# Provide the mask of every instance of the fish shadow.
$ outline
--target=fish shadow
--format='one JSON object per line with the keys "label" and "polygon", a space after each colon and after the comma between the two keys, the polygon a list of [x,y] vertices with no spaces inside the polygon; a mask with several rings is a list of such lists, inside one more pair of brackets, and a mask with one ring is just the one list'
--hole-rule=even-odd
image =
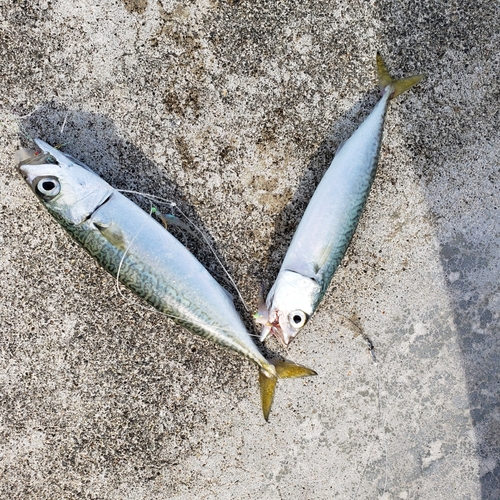
{"label": "fish shadow", "polygon": [[[161,213],[167,215],[175,215],[185,222],[182,213],[205,235],[220,260],[227,269],[228,265],[216,248],[216,244],[191,203],[187,201],[180,187],[137,147],[119,133],[111,120],[99,114],[73,110],[53,101],[41,106],[24,121],[20,135],[22,146],[37,148],[32,139],[39,137],[49,144],[61,146],[61,150],[87,165],[113,187],[119,190],[132,191],[145,195],[123,192],[145,211],[151,211],[152,204]],[[171,224],[168,228],[203,264],[217,280],[227,288],[226,277],[207,245],[188,231]],[[177,206],[172,208],[171,202]],[[196,234],[194,227],[190,229]]]}

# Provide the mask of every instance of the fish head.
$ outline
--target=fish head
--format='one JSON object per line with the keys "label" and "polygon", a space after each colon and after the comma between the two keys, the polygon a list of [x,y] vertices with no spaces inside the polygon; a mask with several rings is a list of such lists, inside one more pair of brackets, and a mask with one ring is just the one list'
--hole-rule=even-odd
{"label": "fish head", "polygon": [[88,219],[95,210],[111,196],[113,188],[83,164],[81,164],[40,140],[36,140],[37,145],[42,151],[41,155],[32,150],[22,149],[16,153],[16,161],[19,171],[38,198],[54,216],[67,225],[77,225]]}
{"label": "fish head", "polygon": [[320,297],[321,290],[319,284],[315,279],[290,270],[284,270],[279,273],[277,280],[269,293],[264,307],[262,299],[256,319],[257,322],[263,325],[260,339],[263,340],[270,334],[274,335],[287,347],[306,324],[315,309]]}

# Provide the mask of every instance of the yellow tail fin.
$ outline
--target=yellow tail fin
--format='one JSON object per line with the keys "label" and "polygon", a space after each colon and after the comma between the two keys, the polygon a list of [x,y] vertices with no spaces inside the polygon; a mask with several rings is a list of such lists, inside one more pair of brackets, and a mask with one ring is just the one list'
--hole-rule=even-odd
{"label": "yellow tail fin", "polygon": [[396,97],[417,83],[426,75],[422,75],[424,74],[411,76],[400,80],[393,80],[389,73],[387,69],[384,61],[379,53],[377,53],[377,65],[378,81],[380,89],[383,90],[390,85],[394,89],[391,98],[395,98]]}
{"label": "yellow tail fin", "polygon": [[301,365],[284,361],[272,360],[271,362],[275,368],[277,376],[270,376],[265,374],[263,370],[259,370],[259,379],[261,398],[262,409],[265,420],[268,421],[268,419],[272,404],[276,385],[278,378],[297,378],[315,375],[318,375],[315,371]]}

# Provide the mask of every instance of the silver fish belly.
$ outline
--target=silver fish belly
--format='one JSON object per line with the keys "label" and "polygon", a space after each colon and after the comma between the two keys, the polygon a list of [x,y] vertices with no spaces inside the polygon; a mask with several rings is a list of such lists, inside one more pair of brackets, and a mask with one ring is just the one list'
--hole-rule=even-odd
{"label": "silver fish belly", "polygon": [[[229,295],[190,252],[174,237],[147,213],[95,174],[86,166],[78,163],[42,141],[36,140],[37,145],[43,152],[42,158],[35,156],[20,162],[19,170],[40,200],[59,223],[114,277],[154,307],[194,333],[232,350],[255,363],[260,369],[261,392],[264,415],[267,420],[272,400],[276,380],[280,375],[280,366],[265,359],[252,340]],[[295,367],[294,376],[304,376],[314,374],[312,370],[294,364],[284,363]]]}
{"label": "silver fish belly", "polygon": [[380,55],[377,59],[382,97],[371,113],[339,150],[312,197],[292,239],[275,282],[268,295],[265,305],[261,304],[256,320],[263,325],[261,341],[271,332],[287,346],[303,327],[319,305],[345,253],[356,228],[370,191],[376,172],[386,113],[390,99],[421,79],[420,75],[394,82],[388,74]]}

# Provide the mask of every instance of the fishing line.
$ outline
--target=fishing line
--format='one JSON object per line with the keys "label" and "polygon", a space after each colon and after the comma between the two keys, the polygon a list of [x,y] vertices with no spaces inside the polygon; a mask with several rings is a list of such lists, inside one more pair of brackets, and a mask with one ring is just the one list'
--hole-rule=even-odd
{"label": "fishing line", "polygon": [[[373,343],[366,333],[362,330],[360,326],[356,324],[353,320],[342,314],[336,311],[331,311],[336,315],[341,317],[353,325],[367,345],[373,361],[376,363],[375,348]],[[275,338],[276,338],[282,343],[285,348],[286,346],[282,340],[274,333],[272,328],[269,333]],[[301,291],[297,285],[293,283],[290,283],[300,295]]]}
{"label": "fishing line", "polygon": [[[384,450],[385,462],[385,470],[384,489],[382,495],[384,495],[387,489],[389,464],[388,463],[388,458],[387,441],[385,432],[384,421],[382,410],[381,383],[380,378],[380,371],[379,364],[375,355],[374,346],[371,340],[361,328],[350,318],[340,313],[334,311],[334,314],[341,317],[349,322],[353,326],[354,326],[368,346],[372,359],[374,365],[375,365],[377,393],[377,423],[378,437]],[[370,459],[374,444],[374,440],[370,446],[368,457],[361,475],[355,494],[354,498],[358,498],[357,494],[363,480]]]}
{"label": "fishing line", "polygon": [[[172,319],[184,321],[184,318],[163,312],[156,309],[152,306],[147,306],[125,297],[121,289],[119,278],[125,257],[134,241],[142,230],[143,230],[145,223],[144,223],[127,246],[119,263],[115,284],[116,289],[121,298],[126,302],[132,305],[143,309],[147,311],[157,313]],[[7,194],[4,196],[25,202],[27,202],[25,198]],[[221,329],[223,332],[237,335],[241,333],[233,330]],[[193,324],[200,327],[204,327],[203,323],[197,323],[191,319],[189,321]],[[258,334],[247,332],[252,337],[259,338]],[[90,195],[86,195],[78,201],[81,201]],[[150,215],[152,214],[152,210],[150,210]]]}
{"label": "fishing line", "polygon": [[[175,203],[161,197],[146,194],[141,192],[130,190],[115,190],[119,192],[134,194],[144,197],[149,201],[150,205],[149,215],[152,216],[154,209],[151,199],[153,200],[168,204],[172,208],[177,208],[183,217],[196,229],[203,239],[233,285],[237,292],[239,297],[248,312],[249,310],[239,290],[231,276],[217,255],[214,249],[201,229],[195,224],[191,220]],[[125,297],[120,288],[120,283],[119,279],[125,258],[133,243],[145,227],[147,221],[145,221],[128,244],[120,260],[117,271],[115,284],[117,292],[124,301],[135,306],[142,308],[148,311],[155,312],[172,319],[186,322],[186,318],[163,312],[136,302]],[[18,124],[20,129],[29,141],[36,144],[32,137],[28,133],[21,124]],[[188,320],[192,325],[204,328],[207,326],[190,318]],[[241,334],[241,332],[220,328],[223,332],[237,335]],[[61,128],[61,133],[63,133],[69,112],[66,115]],[[80,202],[95,192],[91,192],[84,196],[77,201]],[[260,336],[246,331],[249,336],[257,338]],[[7,195],[20,200],[26,201],[24,198]]]}
{"label": "fishing line", "polygon": [[[384,489],[383,493],[384,495],[387,489],[389,466],[388,460],[387,441],[385,431],[382,409],[381,384],[380,379],[380,370],[375,353],[375,348],[373,343],[366,333],[362,329],[359,325],[355,323],[352,319],[339,312],[333,311],[333,314],[342,318],[352,325],[361,337],[368,347],[372,360],[375,366],[376,373],[377,410],[377,423],[378,439],[381,443],[383,447],[385,458],[385,472]],[[375,441],[372,441],[369,448],[368,457],[362,472],[356,489],[354,498],[358,498],[357,494],[362,483],[368,466]],[[271,330],[271,335],[281,343],[287,352],[288,356],[288,348],[280,338]],[[295,288],[299,293],[300,291],[296,285]]]}
{"label": "fishing line", "polygon": [[[151,200],[165,203],[172,208],[176,208],[179,212],[199,234],[215,258],[236,291],[241,302],[248,313],[250,310],[233,278],[222,262],[208,239],[202,230],[173,202],[164,198],[132,190],[118,189],[117,192],[133,194],[146,198],[151,204]],[[21,123],[17,123],[21,132],[31,143],[36,144],[34,140],[25,129]],[[63,133],[69,113],[69,110],[65,116],[60,132]],[[34,113],[37,109],[35,108],[30,114]],[[150,215],[154,212],[151,210]],[[14,118],[16,116],[11,113]],[[22,116],[17,119],[23,118]]]}
{"label": "fishing line", "polygon": [[375,354],[375,348],[373,343],[366,333],[362,329],[361,327],[350,318],[341,313],[336,311],[332,311],[335,315],[339,316],[349,322],[358,332],[367,345],[373,361],[376,365],[377,362]]}
{"label": "fishing line", "polygon": [[382,495],[383,496],[387,489],[389,466],[387,444],[387,437],[385,431],[385,424],[382,411],[382,401],[380,385],[380,369],[378,364],[376,360],[375,360],[377,380],[378,409],[379,419],[379,431],[382,437],[385,456],[385,474],[384,489]]}
{"label": "fishing line", "polygon": [[[118,293],[124,301],[130,304],[146,310],[150,312],[154,312],[175,320],[180,320],[184,322],[185,318],[163,312],[156,309],[152,306],[147,306],[125,297],[121,290],[120,285],[119,278],[125,257],[132,244],[144,228],[145,222],[144,223],[127,246],[121,259],[118,267],[115,286]],[[241,332],[225,329],[220,329],[224,332],[238,335]],[[25,198],[9,195],[4,196],[26,202]],[[205,326],[201,323],[197,323],[190,319],[193,324],[200,327]],[[259,338],[258,334],[247,332],[252,337]],[[91,192],[78,200],[78,202],[82,201],[92,193]],[[150,216],[152,214],[153,210],[153,206],[151,202]]]}
{"label": "fishing line", "polygon": [[[379,364],[375,355],[375,348],[372,341],[359,325],[350,318],[339,312],[333,311],[334,314],[344,319],[354,327],[367,345],[372,358],[374,366],[375,364],[377,396],[377,422],[378,438],[383,447],[385,459],[385,470],[384,489],[382,495],[384,495],[387,489],[389,464],[388,463],[388,458],[387,441],[385,432],[384,421],[382,410],[382,401],[381,392],[380,371]],[[355,493],[354,498],[358,499],[358,492],[360,488],[368,466],[375,441],[373,441],[370,445],[367,459],[359,480]]]}
{"label": "fishing line", "polygon": [[18,126],[21,133],[31,144],[36,145],[35,141],[34,140],[21,123],[19,123]]}
{"label": "fishing line", "polygon": [[353,498],[358,500],[358,492],[361,485],[368,466],[369,461],[371,456],[372,449],[374,445],[375,441],[372,441],[369,448],[368,455],[366,462],[360,477],[355,493]]}
{"label": "fishing line", "polygon": [[249,308],[246,303],[240,291],[232,277],[218,256],[215,250],[202,230],[180,209],[176,203],[161,197],[147,194],[137,191],[120,189],[116,191],[124,193],[136,194],[150,200],[162,202],[168,204],[172,208],[176,208],[179,212],[188,222],[199,233],[230,281],[237,293],[239,298],[247,312],[249,312]]}
{"label": "fishing line", "polygon": [[60,134],[62,135],[64,131],[64,130],[67,120],[68,117],[70,112],[68,110],[67,112],[64,119],[63,123],[60,130]]}
{"label": "fishing line", "polygon": [[249,312],[249,308],[246,303],[240,291],[232,277],[219,258],[215,250],[211,244],[206,236],[197,225],[192,222],[190,218],[174,203],[171,207],[175,207],[179,212],[199,233],[208,247],[227,276],[237,293],[246,311]]}
{"label": "fishing line", "polygon": [[33,114],[38,111],[41,107],[41,105],[37,105],[32,111],[24,115],[19,115],[9,110],[6,111],[7,116],[7,120],[11,120],[16,122],[18,128],[21,133],[31,144],[35,144],[34,140],[31,136],[26,130],[24,126],[20,121],[30,117]]}

